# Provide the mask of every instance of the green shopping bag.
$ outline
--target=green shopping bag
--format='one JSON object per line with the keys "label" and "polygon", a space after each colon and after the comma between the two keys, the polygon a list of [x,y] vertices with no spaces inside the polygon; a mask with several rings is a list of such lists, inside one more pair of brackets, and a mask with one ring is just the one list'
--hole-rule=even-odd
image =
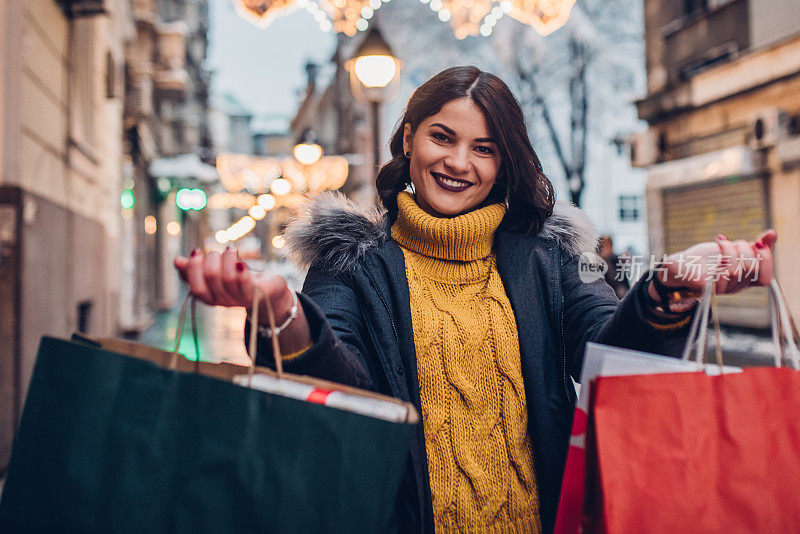
{"label": "green shopping bag", "polygon": [[410,404],[310,378],[285,375],[280,379],[269,369],[256,368],[250,376],[315,387],[315,391],[342,392],[353,398],[374,399],[407,409],[406,421],[394,422],[237,385],[230,381],[237,375],[248,376],[248,368],[229,364],[194,363],[168,352],[118,340],[65,340],[43,337],[11,459],[0,508],[0,532],[172,533],[279,532],[384,532],[393,509],[413,427],[419,418]]}

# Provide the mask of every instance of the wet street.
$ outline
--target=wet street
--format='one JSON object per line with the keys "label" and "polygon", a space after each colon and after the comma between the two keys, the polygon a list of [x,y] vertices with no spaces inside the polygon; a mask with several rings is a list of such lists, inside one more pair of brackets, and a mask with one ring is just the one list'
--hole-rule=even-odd
{"label": "wet street", "polygon": [[[193,361],[197,350],[201,361],[214,362],[224,362],[248,365],[249,361],[244,344],[243,329],[246,314],[244,308],[211,307],[198,302],[196,309],[197,319],[198,349],[194,344],[189,310],[187,312],[179,346],[179,352]],[[173,350],[176,344],[181,304],[186,291],[181,294],[181,302],[174,308],[158,313],[155,317],[155,322],[136,340],[141,343],[166,350]]]}
{"label": "wet street", "polygon": [[[194,360],[197,351],[201,361],[214,362],[226,362],[249,366],[249,358],[245,349],[244,338],[244,325],[246,314],[243,308],[210,307],[199,301],[196,306],[197,317],[198,349],[194,344],[191,325],[190,312],[187,311],[178,351],[189,359]],[[180,296],[173,308],[155,314],[154,321],[135,341],[151,346],[172,351],[175,347],[181,307],[187,292],[182,285]],[[282,275],[292,289],[298,290],[302,287],[303,274],[295,267],[287,262],[273,262],[265,263],[250,259],[248,266],[255,272],[267,272]]]}

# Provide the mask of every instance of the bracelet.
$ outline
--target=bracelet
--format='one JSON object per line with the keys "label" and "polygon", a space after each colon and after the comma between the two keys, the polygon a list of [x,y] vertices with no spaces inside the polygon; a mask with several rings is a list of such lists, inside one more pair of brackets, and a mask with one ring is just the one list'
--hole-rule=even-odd
{"label": "bracelet", "polygon": [[648,290],[646,293],[648,300],[656,311],[674,314],[680,314],[683,313],[672,310],[671,305],[679,302],[693,298],[698,298],[700,294],[691,290],[682,290],[679,288],[671,288],[664,285],[656,272],[652,278],[653,286],[660,299],[661,303],[656,303],[650,296]]}
{"label": "bracelet", "polygon": [[258,335],[270,338],[274,335],[278,335],[299,315],[299,305],[296,292],[292,291],[293,303],[289,316],[280,326],[273,328],[263,325],[258,325]]}

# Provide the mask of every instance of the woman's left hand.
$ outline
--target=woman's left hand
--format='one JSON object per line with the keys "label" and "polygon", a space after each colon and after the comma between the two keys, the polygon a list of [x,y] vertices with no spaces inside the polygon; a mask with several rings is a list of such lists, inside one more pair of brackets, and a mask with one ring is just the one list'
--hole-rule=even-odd
{"label": "woman's left hand", "polygon": [[[678,290],[684,295],[694,297],[701,294],[707,279],[712,278],[715,282],[715,293],[720,294],[729,294],[741,291],[752,286],[768,286],[773,278],[773,258],[772,249],[777,239],[775,230],[770,229],[763,232],[753,243],[743,240],[731,241],[722,234],[718,235],[715,241],[696,244],[679,253],[668,256],[655,274],[666,288]],[[670,309],[675,312],[689,311],[695,304],[695,297],[681,300],[670,299]],[[650,296],[657,302],[661,300],[652,280],[649,287]]]}

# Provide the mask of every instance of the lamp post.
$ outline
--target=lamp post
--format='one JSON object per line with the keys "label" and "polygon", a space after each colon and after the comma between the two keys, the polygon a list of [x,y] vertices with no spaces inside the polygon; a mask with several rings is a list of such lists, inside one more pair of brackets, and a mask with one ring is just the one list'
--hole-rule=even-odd
{"label": "lamp post", "polygon": [[399,60],[395,58],[390,47],[383,38],[378,28],[374,24],[368,31],[353,57],[346,65],[350,75],[351,89],[355,98],[371,107],[374,150],[373,162],[376,174],[380,163],[380,105],[386,97],[386,88],[396,77],[401,65]]}
{"label": "lamp post", "polygon": [[315,133],[311,128],[307,128],[302,132],[293,149],[293,155],[297,161],[304,165],[312,165],[320,160],[323,154],[323,149],[319,144]]}

